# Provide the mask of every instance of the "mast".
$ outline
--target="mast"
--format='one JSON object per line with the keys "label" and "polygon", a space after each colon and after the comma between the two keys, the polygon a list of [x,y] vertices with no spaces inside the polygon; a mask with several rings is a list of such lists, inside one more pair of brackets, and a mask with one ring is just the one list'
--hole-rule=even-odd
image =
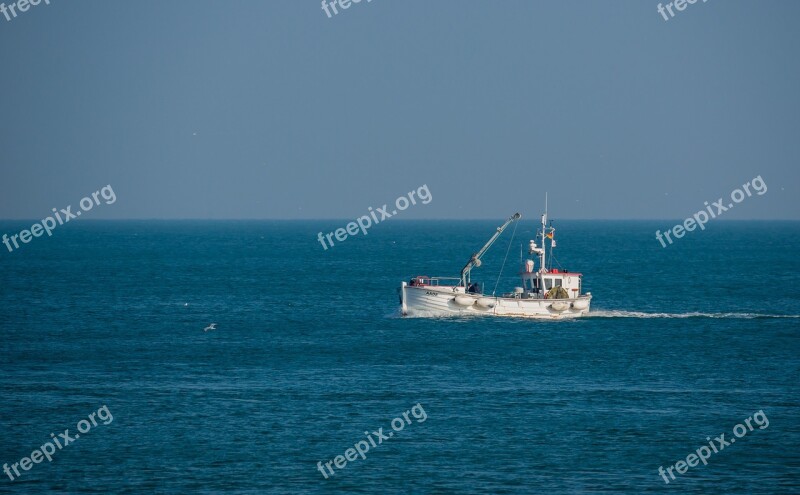
{"label": "mast", "polygon": [[481,266],[480,259],[510,223],[517,220],[521,217],[520,213],[515,213],[500,227],[497,230],[493,236],[489,240],[478,252],[474,254],[463,268],[461,272],[461,285],[466,287],[470,280],[469,276],[472,268]]}
{"label": "mast", "polygon": [[541,291],[544,292],[544,278],[543,276],[546,272],[546,228],[548,205],[548,195],[546,191],[545,212],[541,218],[541,236],[542,248],[539,254],[540,261],[539,280],[539,286]]}
{"label": "mast", "polygon": [[541,233],[542,251],[539,255],[540,259],[540,272],[544,273],[546,269],[546,232],[547,212],[547,208],[545,212],[541,218],[541,224],[542,228]]}

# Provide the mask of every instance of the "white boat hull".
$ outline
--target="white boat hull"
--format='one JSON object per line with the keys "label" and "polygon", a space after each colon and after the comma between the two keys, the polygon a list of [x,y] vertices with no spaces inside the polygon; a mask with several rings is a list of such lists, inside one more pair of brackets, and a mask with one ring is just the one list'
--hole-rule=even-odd
{"label": "white boat hull", "polygon": [[[561,319],[574,318],[587,315],[590,309],[591,295],[583,295],[576,298],[562,299],[531,299],[503,297],[495,297],[477,294],[468,294],[453,291],[454,287],[423,287],[411,286],[403,282],[401,288],[401,304],[403,314],[409,316],[426,316],[482,315],[550,319]],[[474,299],[473,304],[468,304],[468,299]]]}

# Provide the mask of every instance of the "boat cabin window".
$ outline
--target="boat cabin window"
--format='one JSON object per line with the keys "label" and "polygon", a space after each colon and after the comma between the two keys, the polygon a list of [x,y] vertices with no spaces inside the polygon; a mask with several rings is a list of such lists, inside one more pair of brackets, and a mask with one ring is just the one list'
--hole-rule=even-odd
{"label": "boat cabin window", "polygon": [[545,290],[549,290],[552,288],[553,284],[553,279],[551,278],[545,278]]}
{"label": "boat cabin window", "polygon": [[555,281],[555,286],[560,287],[562,286],[562,279],[560,278],[556,278]]}

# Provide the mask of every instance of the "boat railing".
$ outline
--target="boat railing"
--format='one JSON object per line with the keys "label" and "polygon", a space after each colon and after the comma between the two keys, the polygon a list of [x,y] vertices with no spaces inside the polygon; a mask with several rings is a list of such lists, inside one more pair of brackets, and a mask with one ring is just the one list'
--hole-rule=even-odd
{"label": "boat railing", "polygon": [[[447,286],[456,286],[460,284],[461,279],[457,277],[417,277],[412,280],[412,286],[438,286],[442,285]],[[449,282],[450,283],[440,283],[443,282]]]}

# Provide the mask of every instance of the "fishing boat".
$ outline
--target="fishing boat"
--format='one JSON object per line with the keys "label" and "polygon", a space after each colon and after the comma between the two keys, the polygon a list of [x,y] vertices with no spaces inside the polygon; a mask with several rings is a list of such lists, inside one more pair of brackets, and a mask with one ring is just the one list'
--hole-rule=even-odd
{"label": "fishing boat", "polygon": [[[555,227],[547,225],[547,208],[541,218],[541,230],[536,236],[540,244],[533,240],[529,240],[528,253],[533,259],[538,257],[538,265],[531,258],[522,262],[520,272],[521,286],[515,287],[513,292],[497,295],[483,293],[481,284],[471,282],[471,270],[481,266],[481,258],[509,225],[521,219],[519,212],[512,215],[494,234],[479,251],[472,255],[461,271],[460,277],[440,277],[418,276],[411,278],[409,282],[402,281],[399,291],[401,309],[404,316],[427,316],[482,315],[550,319],[566,319],[580,317],[589,313],[592,296],[590,292],[582,293],[582,274],[552,267],[552,251],[556,248]],[[549,242],[551,255],[548,261],[546,246]]]}

